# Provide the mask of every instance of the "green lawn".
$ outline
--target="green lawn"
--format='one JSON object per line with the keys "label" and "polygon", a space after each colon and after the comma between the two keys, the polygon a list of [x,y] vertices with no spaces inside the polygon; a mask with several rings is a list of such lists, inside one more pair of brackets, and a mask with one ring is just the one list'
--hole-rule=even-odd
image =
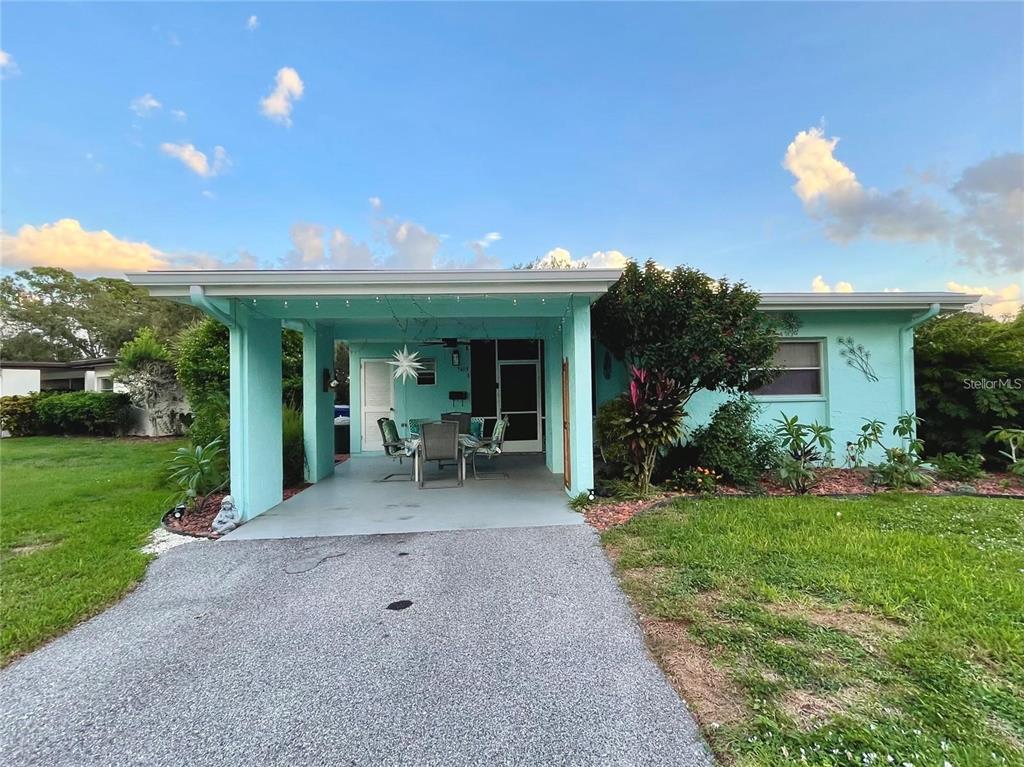
{"label": "green lawn", "polygon": [[1024,765],[1024,502],[1002,500],[886,495],[854,500],[809,498],[689,501],[641,516],[602,537],[627,590],[640,610],[650,647],[683,697],[690,703],[715,751],[727,763],[743,765],[799,764],[834,765]]}
{"label": "green lawn", "polygon": [[170,491],[163,482],[164,465],[179,443],[167,441],[37,437],[5,439],[0,444],[0,625],[0,659],[4,664],[105,608],[133,587],[144,573],[150,557],[139,551],[165,510]]}

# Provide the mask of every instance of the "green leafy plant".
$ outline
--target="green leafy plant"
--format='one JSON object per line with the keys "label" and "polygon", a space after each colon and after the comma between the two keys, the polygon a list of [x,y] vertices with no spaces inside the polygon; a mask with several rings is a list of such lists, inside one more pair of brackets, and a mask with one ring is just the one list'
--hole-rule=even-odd
{"label": "green leafy plant", "polygon": [[175,450],[174,456],[168,463],[168,481],[177,488],[170,500],[173,505],[185,504],[191,511],[200,508],[208,495],[225,487],[228,481],[222,469],[223,462],[221,459],[224,449],[219,440],[215,440],[205,446],[181,447]]}
{"label": "green leafy plant", "polygon": [[697,428],[690,437],[690,444],[694,449],[697,463],[714,471],[727,481],[739,486],[749,488],[755,487],[762,476],[776,467],[779,459],[778,447],[770,432],[757,424],[759,406],[751,397],[742,395],[726,401],[716,409],[707,425]]}
{"label": "green leafy plant", "polygon": [[855,441],[847,443],[847,452],[846,463],[849,468],[858,468],[863,465],[865,456],[871,448],[881,445],[881,440],[885,425],[882,421],[875,419],[862,419],[866,422],[861,425],[860,433]]}
{"label": "green leafy plant", "polygon": [[588,491],[582,491],[569,499],[569,508],[578,513],[581,513],[595,502],[593,495]]}
{"label": "green leafy plant", "polygon": [[716,494],[718,482],[722,477],[707,467],[697,466],[682,470],[677,470],[666,484],[669,489],[676,490],[683,490],[695,492],[704,498]]}
{"label": "green leafy plant", "polygon": [[983,465],[984,460],[982,454],[962,455],[954,453],[945,453],[937,456],[932,459],[940,478],[954,481],[967,482],[978,479],[984,476]]}
{"label": "green leafy plant", "polygon": [[909,487],[923,487],[932,483],[931,478],[923,467],[924,442],[917,435],[917,428],[922,421],[916,415],[905,413],[899,417],[892,433],[903,441],[903,446],[885,448],[885,459],[873,467],[872,477],[875,483],[895,490],[905,489]]}
{"label": "green leafy plant", "polygon": [[8,432],[13,436],[29,436],[37,433],[40,427],[36,411],[37,402],[39,398],[38,392],[26,395],[7,396],[0,398],[0,429]]}
{"label": "green leafy plant", "polygon": [[1008,460],[1008,471],[1018,477],[1024,478],[1024,429],[999,427],[988,433],[987,438],[1001,444],[1005,444],[1009,450],[1000,450],[999,454]]}
{"label": "green leafy plant", "polygon": [[302,484],[304,480],[306,461],[303,438],[303,417],[301,411],[288,407],[284,407],[282,413],[283,478],[285,487],[293,487]]}
{"label": "green leafy plant", "polygon": [[778,479],[797,494],[804,494],[817,482],[818,478],[813,466],[829,463],[834,443],[830,435],[833,429],[815,422],[810,424],[800,423],[798,416],[788,417],[783,413],[774,421],[778,424],[775,433],[783,452],[776,471]]}
{"label": "green leafy plant", "polygon": [[675,381],[660,373],[632,367],[629,389],[622,397],[625,405],[624,414],[616,421],[620,437],[626,448],[628,478],[634,482],[641,496],[649,495],[651,491],[651,478],[659,452],[678,441],[680,435],[683,411],[680,399],[681,392]]}
{"label": "green leafy plant", "polygon": [[115,369],[115,374],[138,369],[149,363],[165,363],[170,361],[170,354],[166,347],[158,340],[154,331],[147,327],[141,329],[134,337],[123,345],[118,353],[118,363]]}
{"label": "green leafy plant", "polygon": [[920,434],[933,453],[958,452],[971,454],[981,452],[991,461],[1001,462],[998,447],[987,435],[1005,425],[1020,427],[1024,413],[1024,389],[1019,383],[1024,377],[1024,312],[1010,321],[1001,321],[978,313],[963,312],[931,319],[915,331],[914,346],[917,412],[924,419]]}
{"label": "green leafy plant", "polygon": [[629,405],[623,397],[617,397],[602,404],[598,409],[596,420],[597,445],[602,458],[606,463],[614,465],[624,465],[628,459],[628,453],[624,443],[621,438],[621,425],[628,416],[629,412]]}
{"label": "green leafy plant", "polygon": [[74,391],[37,397],[35,409],[41,431],[45,433],[62,434],[81,434],[113,436],[122,432],[127,422],[130,405],[129,396],[121,393]]}

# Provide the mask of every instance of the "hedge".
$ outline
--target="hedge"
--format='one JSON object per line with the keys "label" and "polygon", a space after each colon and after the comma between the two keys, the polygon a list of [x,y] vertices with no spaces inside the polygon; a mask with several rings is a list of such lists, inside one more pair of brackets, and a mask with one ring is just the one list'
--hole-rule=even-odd
{"label": "hedge", "polygon": [[0,402],[0,424],[14,436],[25,436],[33,434],[66,434],[115,435],[123,431],[127,423],[130,404],[130,399],[127,394],[119,393],[75,391],[59,393],[38,393],[25,396],[4,397]]}

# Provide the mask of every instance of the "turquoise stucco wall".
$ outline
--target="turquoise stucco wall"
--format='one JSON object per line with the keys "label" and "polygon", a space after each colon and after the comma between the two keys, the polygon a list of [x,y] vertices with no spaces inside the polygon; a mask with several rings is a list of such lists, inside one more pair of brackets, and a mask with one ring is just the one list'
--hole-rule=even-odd
{"label": "turquoise stucco wall", "polygon": [[[470,350],[468,346],[460,346],[460,366],[456,369],[451,363],[451,350],[439,345],[418,345],[414,343],[392,342],[350,344],[350,378],[351,434],[350,448],[353,453],[361,452],[361,418],[360,366],[363,359],[391,359],[396,350],[407,346],[410,353],[416,351],[423,358],[436,358],[437,380],[433,386],[423,386],[410,379],[405,382],[398,380],[393,382],[395,409],[395,420],[401,432],[406,433],[408,418],[437,418],[441,412],[472,412],[470,376]],[[448,398],[449,391],[466,391],[469,396],[464,401],[453,404]]]}
{"label": "turquoise stucco wall", "polygon": [[[914,316],[908,312],[807,311],[795,313],[802,324],[794,337],[823,340],[823,396],[768,396],[756,398],[763,405],[759,421],[768,426],[782,414],[799,416],[803,422],[816,421],[833,427],[837,459],[841,460],[847,442],[855,439],[865,418],[876,418],[887,423],[887,444],[895,444],[890,431],[900,413],[913,408],[913,402],[903,403],[902,375],[913,376],[912,355],[900,355],[900,329]],[[688,403],[683,435],[708,422],[713,410],[730,396],[720,392],[700,391]],[[879,381],[869,381],[861,371],[848,365],[841,355],[838,339],[851,335],[856,343],[864,345],[871,353],[871,363]],[[596,347],[598,379],[598,404],[603,403],[623,392],[627,379],[625,365],[614,359],[611,380],[603,378],[601,362],[602,349],[598,343]],[[870,459],[881,459],[881,452],[876,452]],[[901,366],[908,366],[902,373]]]}

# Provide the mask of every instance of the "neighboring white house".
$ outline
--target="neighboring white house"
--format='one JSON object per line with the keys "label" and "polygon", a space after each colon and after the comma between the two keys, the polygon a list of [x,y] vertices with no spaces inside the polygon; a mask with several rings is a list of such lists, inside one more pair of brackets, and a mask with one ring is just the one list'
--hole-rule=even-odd
{"label": "neighboring white house", "polygon": [[125,391],[122,387],[114,381],[112,375],[116,360],[112,356],[92,359],[77,360],[66,362],[38,361],[0,361],[0,396],[18,396],[40,391]]}
{"label": "neighboring white house", "polygon": [[[127,387],[113,379],[113,373],[116,361],[113,356],[64,362],[40,361],[0,361],[0,396],[22,396],[39,391],[83,391],[128,393]],[[138,407],[136,403],[131,409],[127,434],[139,436],[163,436],[171,432],[161,428],[159,420],[152,416],[159,414],[159,410],[150,411],[145,407]]]}

